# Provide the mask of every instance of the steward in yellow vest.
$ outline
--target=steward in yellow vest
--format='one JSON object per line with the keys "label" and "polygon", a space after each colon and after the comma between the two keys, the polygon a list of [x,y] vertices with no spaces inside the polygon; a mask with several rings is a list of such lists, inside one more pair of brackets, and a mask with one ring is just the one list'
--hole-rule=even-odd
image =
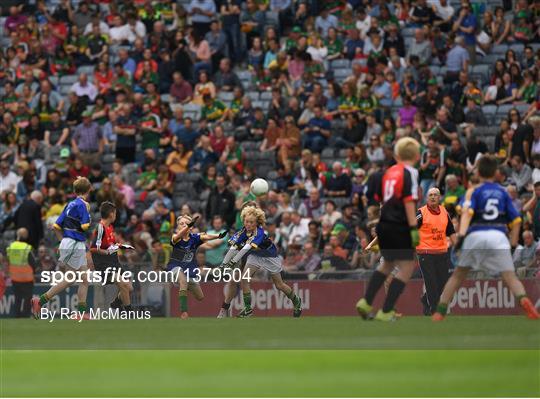
{"label": "steward in yellow vest", "polygon": [[15,297],[15,311],[16,317],[26,317],[30,316],[30,302],[32,297],[34,281],[34,269],[35,263],[32,246],[25,241],[28,239],[28,232],[26,228],[21,228],[17,230],[17,240],[11,243],[6,250],[9,268],[9,273],[13,286]]}

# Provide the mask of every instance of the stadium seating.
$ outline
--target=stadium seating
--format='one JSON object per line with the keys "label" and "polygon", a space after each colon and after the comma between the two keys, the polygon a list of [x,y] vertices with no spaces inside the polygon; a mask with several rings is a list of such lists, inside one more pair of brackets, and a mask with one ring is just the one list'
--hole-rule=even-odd
{"label": "stadium seating", "polygon": [[[490,82],[493,66],[497,60],[505,57],[506,51],[510,49],[514,51],[518,60],[523,56],[524,44],[509,42],[493,46],[488,54],[483,57],[477,56],[476,63],[469,68],[469,79],[477,81],[483,93]],[[483,104],[482,109],[490,125],[475,128],[474,133],[479,137],[493,150],[495,137],[499,132],[499,125],[502,120],[506,119],[509,111],[515,107],[522,115],[529,109],[529,104],[519,104],[489,105]],[[244,150],[246,165],[253,169],[257,176],[265,177],[272,181],[278,179],[276,157],[272,152],[259,152],[260,142],[242,141],[239,146]],[[176,175],[173,199],[175,212],[179,210],[183,204],[187,203],[197,210],[202,210],[204,205],[195,189],[195,184],[201,177],[200,173],[193,172]],[[240,80],[246,96],[251,99],[253,107],[260,107],[266,112],[271,105],[272,95],[271,90],[258,90],[254,72],[243,60],[234,67],[234,71]],[[79,65],[75,74],[47,77],[65,99],[69,93],[73,84],[77,82],[81,74],[85,73],[93,82],[95,66],[91,65]],[[328,62],[328,76],[333,76],[336,83],[340,84],[352,74],[352,62],[342,57]],[[169,103],[172,110],[182,107],[185,117],[191,117],[197,127],[202,113],[202,106],[191,103],[179,105],[168,93],[161,93],[160,98],[162,103]],[[447,68],[434,59],[430,63],[429,68],[431,75],[435,77],[442,90],[447,89],[443,81]],[[336,160],[343,161],[347,151],[330,148],[323,149],[321,156],[322,161],[330,164]],[[279,31],[280,27],[279,13],[268,10],[264,12],[264,28],[273,27]],[[113,147],[107,147],[101,161],[104,173],[110,173],[115,154]],[[404,38],[406,50],[410,47],[414,39],[416,27],[406,25],[399,31]],[[111,66],[118,61],[118,50],[123,49],[132,50],[134,46],[111,44],[109,53]],[[492,10],[503,3],[499,0],[489,0],[474,3],[478,10]],[[0,18],[0,44],[4,48],[10,47],[11,41],[4,28],[5,18]],[[134,186],[138,173],[138,164],[129,164],[124,167],[129,170],[127,182]],[[229,107],[234,98],[233,92],[220,91],[218,87],[217,98]],[[331,122],[332,135],[344,129],[345,119],[334,118]],[[392,102],[391,115],[395,118],[399,109],[404,105],[400,95]],[[222,125],[227,136],[235,134],[235,126],[229,121]],[[47,0],[46,5],[52,13],[61,0]],[[60,148],[53,146],[51,152],[52,162],[59,157]],[[1,239],[5,241],[13,237],[13,230],[8,230]],[[352,61],[367,68],[367,58]],[[349,198],[339,198],[335,200],[340,206],[348,202]],[[453,0],[449,3],[457,9],[461,6],[459,0]],[[328,89],[328,80],[318,79],[324,88]],[[137,201],[137,212],[147,206]],[[530,44],[536,50],[540,48],[539,42]],[[178,4],[188,5],[190,0],[181,0]],[[141,150],[141,141],[138,137],[137,150]],[[80,0],[72,1],[75,7]],[[507,13],[507,17],[512,17],[511,13]],[[66,100],[66,109],[70,106]],[[0,93],[5,92],[2,86]]]}

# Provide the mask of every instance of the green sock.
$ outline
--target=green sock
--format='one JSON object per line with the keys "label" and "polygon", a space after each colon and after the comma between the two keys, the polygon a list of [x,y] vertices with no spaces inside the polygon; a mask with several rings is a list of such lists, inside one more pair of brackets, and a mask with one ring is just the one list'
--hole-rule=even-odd
{"label": "green sock", "polygon": [[295,293],[292,289],[290,293],[286,296],[292,301],[294,306],[297,307],[300,303],[300,299]]}
{"label": "green sock", "polygon": [[443,314],[441,315],[446,315],[447,313],[447,311],[448,305],[443,303],[439,303],[437,307],[437,312]]}
{"label": "green sock", "polygon": [[187,307],[188,309],[187,302],[187,291],[183,290],[182,289],[179,293],[179,297],[180,311],[183,312],[187,312]]}
{"label": "green sock", "polygon": [[86,302],[79,302],[78,307],[78,311],[83,312],[85,312],[87,310],[87,306]]}
{"label": "green sock", "polygon": [[42,294],[39,299],[40,305],[42,306],[46,304],[49,300],[50,299],[48,299],[46,294]]}
{"label": "green sock", "polygon": [[251,293],[244,293],[243,296],[244,306],[246,310],[251,310]]}

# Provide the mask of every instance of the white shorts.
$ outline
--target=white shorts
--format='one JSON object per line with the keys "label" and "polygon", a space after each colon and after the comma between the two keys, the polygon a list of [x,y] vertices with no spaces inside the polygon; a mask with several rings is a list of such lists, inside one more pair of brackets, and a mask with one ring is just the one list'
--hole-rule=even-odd
{"label": "white shorts", "polygon": [[87,267],[86,250],[86,246],[84,242],[65,237],[61,241],[59,247],[59,260],[66,265],[78,271],[82,266]]}
{"label": "white shorts", "polygon": [[254,266],[258,268],[266,270],[272,274],[276,274],[282,271],[282,257],[261,257],[252,254],[247,256],[246,265],[249,266]]}
{"label": "white shorts", "polygon": [[503,232],[496,230],[486,230],[484,231],[476,231],[469,234],[465,237],[460,255],[457,263],[458,267],[470,267],[475,270],[482,270],[494,273],[498,273],[506,271],[515,271],[511,254],[511,247],[508,238]]}

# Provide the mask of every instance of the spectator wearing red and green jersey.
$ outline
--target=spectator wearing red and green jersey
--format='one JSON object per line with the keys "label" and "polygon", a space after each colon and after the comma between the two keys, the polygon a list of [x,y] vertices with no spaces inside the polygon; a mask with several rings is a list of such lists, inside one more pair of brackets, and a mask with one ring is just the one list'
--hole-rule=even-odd
{"label": "spectator wearing red and green jersey", "polygon": [[160,141],[162,132],[162,126],[160,117],[156,114],[152,112],[150,105],[147,103],[143,105],[143,113],[142,117],[139,121],[140,130],[142,134],[142,150],[152,149],[156,153],[160,145]]}
{"label": "spectator wearing red and green jersey", "polygon": [[56,51],[55,55],[50,64],[50,68],[51,74],[60,77],[66,75],[73,74],[76,69],[71,58],[67,54],[65,50],[60,46]]}

